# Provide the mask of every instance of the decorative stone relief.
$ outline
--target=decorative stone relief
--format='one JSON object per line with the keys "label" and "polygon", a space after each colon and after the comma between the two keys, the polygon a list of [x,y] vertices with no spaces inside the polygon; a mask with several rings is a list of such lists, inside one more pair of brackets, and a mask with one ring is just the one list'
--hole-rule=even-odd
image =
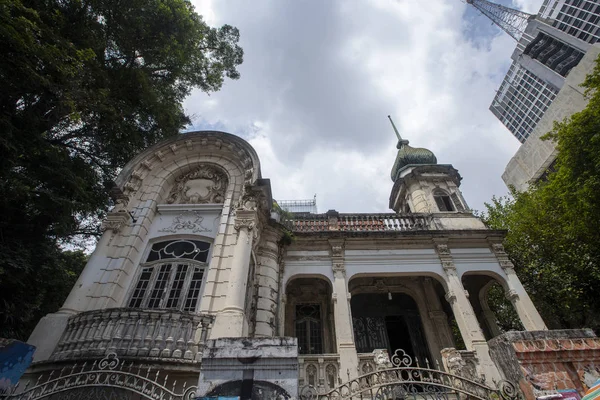
{"label": "decorative stone relief", "polygon": [[449,373],[456,375],[461,376],[474,381],[479,382],[481,381],[479,377],[477,377],[476,368],[473,362],[467,362],[463,357],[460,351],[454,348],[446,348],[441,351],[441,353],[445,365]]}
{"label": "decorative stone relief", "polygon": [[346,272],[344,264],[341,262],[334,262],[332,266],[332,270],[334,274],[334,277],[339,278],[340,278],[344,277]]}
{"label": "decorative stone relief", "polygon": [[438,244],[436,247],[438,254],[443,255],[449,255],[451,254],[448,245],[444,244]]}
{"label": "decorative stone relief", "polygon": [[[194,233],[205,232],[210,232],[211,229],[204,227],[202,224],[204,217],[200,215],[196,210],[195,212],[191,213],[187,212],[183,212],[173,219],[173,221],[170,226],[159,230],[159,232],[165,232],[176,233],[182,230],[190,230]],[[186,214],[193,214],[189,217],[185,217]]]}
{"label": "decorative stone relief", "polygon": [[340,245],[333,245],[332,248],[332,256],[335,257],[342,257],[343,255],[343,247]]}
{"label": "decorative stone relief", "polygon": [[393,366],[390,360],[390,358],[387,349],[376,349],[374,350],[373,351],[373,359],[377,370],[382,369],[392,368]]}
{"label": "decorative stone relief", "polygon": [[503,245],[499,243],[495,243],[491,245],[492,249],[493,252],[499,254],[504,254],[506,253]]}
{"label": "decorative stone relief", "polygon": [[506,298],[510,301],[517,300],[519,297],[518,293],[515,290],[511,289],[505,295]]}
{"label": "decorative stone relief", "polygon": [[167,199],[167,203],[172,204],[176,203],[181,204],[219,204],[224,202],[226,189],[228,184],[226,175],[220,170],[213,166],[204,163],[194,170],[181,176],[176,179]]}
{"label": "decorative stone relief", "polygon": [[245,228],[249,230],[250,231],[254,229],[256,225],[256,222],[254,218],[236,218],[234,224],[234,228],[238,231],[243,228]]}

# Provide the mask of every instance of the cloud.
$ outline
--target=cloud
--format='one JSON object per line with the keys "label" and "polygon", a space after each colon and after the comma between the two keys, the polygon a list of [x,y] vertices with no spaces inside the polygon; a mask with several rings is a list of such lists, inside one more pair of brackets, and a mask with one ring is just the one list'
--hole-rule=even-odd
{"label": "cloud", "polygon": [[[396,138],[386,117],[391,113],[403,136],[413,145],[432,149],[441,163],[453,164],[464,177],[462,191],[471,207],[478,209],[495,194],[502,194],[507,191],[500,177],[506,164],[518,147],[518,142],[487,109],[509,65],[515,43],[490,25],[489,21],[458,0],[400,1],[387,0],[325,1],[264,0],[251,2],[197,0],[193,3],[209,23],[217,25],[227,23],[239,27],[245,55],[241,80],[227,82],[221,91],[210,95],[195,91],[185,102],[187,112],[195,117],[194,129],[216,128],[237,134],[250,141],[261,158],[263,176],[271,179],[274,197],[278,199],[304,199],[317,194],[319,210],[336,209],[342,212],[386,212],[392,183],[389,176],[395,157]],[[539,7],[540,1],[520,0],[520,6]]]}

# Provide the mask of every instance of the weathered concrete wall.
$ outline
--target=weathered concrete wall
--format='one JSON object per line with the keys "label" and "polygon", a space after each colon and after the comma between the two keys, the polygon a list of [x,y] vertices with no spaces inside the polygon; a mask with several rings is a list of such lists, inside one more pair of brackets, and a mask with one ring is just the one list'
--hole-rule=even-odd
{"label": "weathered concrete wall", "polygon": [[296,399],[298,390],[298,360],[297,339],[288,337],[279,337],[275,338],[224,338],[208,341],[203,354],[203,358],[198,387],[198,396],[242,396],[242,398],[262,399],[267,400]]}
{"label": "weathered concrete wall", "polygon": [[600,340],[589,328],[579,330],[562,330],[509,332],[488,341],[491,356],[506,379],[518,384],[526,399],[531,400],[569,390],[575,390],[581,397],[585,392],[600,376]]}

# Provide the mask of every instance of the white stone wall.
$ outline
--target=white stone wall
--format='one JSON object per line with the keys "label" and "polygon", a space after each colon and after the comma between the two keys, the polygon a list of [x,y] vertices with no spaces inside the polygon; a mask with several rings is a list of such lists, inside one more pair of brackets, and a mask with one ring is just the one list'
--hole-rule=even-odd
{"label": "white stone wall", "polygon": [[[105,231],[79,279],[59,312],[42,319],[28,341],[37,346],[36,361],[47,359],[56,345],[69,317],[77,312],[125,306],[140,264],[145,258],[150,244],[163,238],[193,237],[211,242],[212,246],[199,311],[214,314],[219,313],[225,306],[225,299],[230,289],[230,276],[238,234],[235,225],[238,221],[235,215],[240,199],[260,177],[260,164],[255,151],[244,141],[236,136],[220,132],[202,132],[179,135],[144,151],[127,164],[115,182],[122,193],[114,210],[110,213],[104,225]],[[213,165],[226,175],[228,184],[222,204],[167,204],[169,193],[178,177],[204,165]],[[248,225],[243,232],[253,229]]]}

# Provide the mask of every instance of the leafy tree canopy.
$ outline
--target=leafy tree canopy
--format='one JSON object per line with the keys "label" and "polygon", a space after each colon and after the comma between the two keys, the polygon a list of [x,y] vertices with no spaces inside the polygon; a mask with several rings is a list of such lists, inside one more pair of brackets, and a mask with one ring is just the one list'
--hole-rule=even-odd
{"label": "leafy tree canopy", "polygon": [[494,198],[483,216],[488,225],[493,228],[508,230],[505,246],[515,265],[516,270],[548,325],[554,328],[572,328],[589,327],[598,331],[600,327],[600,298],[597,294],[600,276],[600,92],[600,58],[593,72],[583,83],[590,101],[584,110],[561,122],[556,122],[553,131],[546,135],[546,139],[555,141],[558,152],[554,172],[550,172],[546,180],[539,183],[523,193],[513,192],[512,197]]}
{"label": "leafy tree canopy", "polygon": [[56,271],[57,276],[70,273],[72,267],[58,261],[75,253],[61,254],[58,244],[78,234],[97,234],[97,221],[103,214],[108,203],[107,189],[118,170],[140,150],[164,138],[177,134],[189,122],[181,103],[193,87],[208,92],[220,90],[225,78],[237,79],[244,52],[238,45],[239,31],[233,27],[211,28],[205,24],[188,0],[0,0],[0,77],[2,84],[0,99],[0,254],[0,319],[0,336],[14,336],[23,339],[32,325],[49,309],[58,307],[62,299],[56,298],[52,306],[38,298],[54,280],[38,280],[40,271]]}

